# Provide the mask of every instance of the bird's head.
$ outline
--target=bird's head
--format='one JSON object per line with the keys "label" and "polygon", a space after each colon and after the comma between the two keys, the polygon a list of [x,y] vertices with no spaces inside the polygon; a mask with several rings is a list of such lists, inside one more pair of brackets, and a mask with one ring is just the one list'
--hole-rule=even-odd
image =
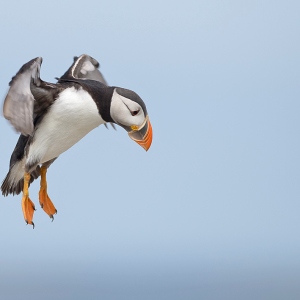
{"label": "bird's head", "polygon": [[146,107],[142,99],[133,91],[117,87],[114,89],[112,97],[110,110],[110,114],[115,123],[119,125],[125,129],[128,133],[129,137],[136,142],[141,146],[147,151],[150,147],[152,142],[152,128],[147,111]]}

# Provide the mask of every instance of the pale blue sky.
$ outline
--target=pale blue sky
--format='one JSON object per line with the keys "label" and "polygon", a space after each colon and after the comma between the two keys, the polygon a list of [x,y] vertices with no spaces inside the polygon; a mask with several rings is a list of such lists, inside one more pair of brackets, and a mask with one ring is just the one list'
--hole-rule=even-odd
{"label": "pale blue sky", "polygon": [[[116,131],[97,128],[55,162],[48,171],[48,192],[58,210],[53,223],[38,205],[38,181],[30,187],[31,197],[38,209],[35,214],[35,230],[24,224],[19,196],[0,199],[0,299],[218,299],[300,299],[300,244],[299,235],[300,187],[299,139],[300,91],[300,5],[299,1],[190,1],[53,1],[46,3],[39,1],[8,1],[0,10],[1,56],[1,75],[0,90],[4,98],[11,78],[24,63],[37,56],[44,57],[40,78],[52,82],[70,66],[73,56],[86,53],[96,58],[108,83],[135,90],[146,103],[154,131],[153,144],[147,153],[130,139],[121,127]],[[18,137],[6,120],[0,118],[1,142],[0,175],[3,179],[8,171],[9,158]]]}

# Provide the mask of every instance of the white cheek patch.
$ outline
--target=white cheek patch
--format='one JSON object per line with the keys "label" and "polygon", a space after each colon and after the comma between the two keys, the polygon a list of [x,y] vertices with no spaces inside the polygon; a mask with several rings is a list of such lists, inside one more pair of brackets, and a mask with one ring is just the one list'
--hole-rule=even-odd
{"label": "white cheek patch", "polygon": [[[143,110],[139,104],[127,98],[122,96],[117,93],[116,88],[113,93],[113,95],[111,105],[111,116],[115,122],[116,122],[121,125],[130,126],[135,125],[139,126],[144,123],[145,117]],[[132,116],[131,112],[133,112],[134,111],[139,111],[138,115]]]}

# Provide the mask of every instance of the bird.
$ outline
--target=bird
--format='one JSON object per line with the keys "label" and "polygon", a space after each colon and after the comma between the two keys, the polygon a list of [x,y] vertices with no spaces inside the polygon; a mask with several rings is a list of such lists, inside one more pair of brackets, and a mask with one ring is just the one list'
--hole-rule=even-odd
{"label": "bird", "polygon": [[5,97],[3,105],[3,115],[20,135],[10,159],[9,170],[1,185],[1,191],[3,196],[10,194],[17,195],[22,192],[22,209],[24,217],[26,223],[35,226],[33,219],[35,206],[29,196],[29,185],[40,176],[39,204],[52,220],[57,211],[47,192],[47,185],[46,174],[51,164],[63,153],[73,146],[89,132],[102,124],[106,126],[109,122],[112,126],[119,125],[126,130],[130,138],[147,151],[150,147],[152,142],[152,129],[145,103],[138,94],[131,90],[115,86],[109,86],[99,69],[100,65],[97,60],[86,54],[74,57],[74,61],[68,70],[54,83],[43,81],[40,77],[40,70],[43,61],[42,57],[37,57],[24,64],[9,83],[9,89]]}

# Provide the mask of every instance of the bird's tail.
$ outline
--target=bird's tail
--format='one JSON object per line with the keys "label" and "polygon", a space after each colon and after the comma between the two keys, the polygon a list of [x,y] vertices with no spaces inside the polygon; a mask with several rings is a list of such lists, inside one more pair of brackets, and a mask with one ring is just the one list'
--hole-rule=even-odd
{"label": "bird's tail", "polygon": [[[23,189],[24,181],[23,177],[24,175],[24,170],[22,166],[22,161],[18,161],[12,166],[11,166],[9,171],[2,183],[1,188],[2,195],[6,196],[9,194],[17,195],[21,193]],[[30,173],[31,176],[29,185],[31,183],[40,176],[40,168],[38,165],[34,171]]]}

